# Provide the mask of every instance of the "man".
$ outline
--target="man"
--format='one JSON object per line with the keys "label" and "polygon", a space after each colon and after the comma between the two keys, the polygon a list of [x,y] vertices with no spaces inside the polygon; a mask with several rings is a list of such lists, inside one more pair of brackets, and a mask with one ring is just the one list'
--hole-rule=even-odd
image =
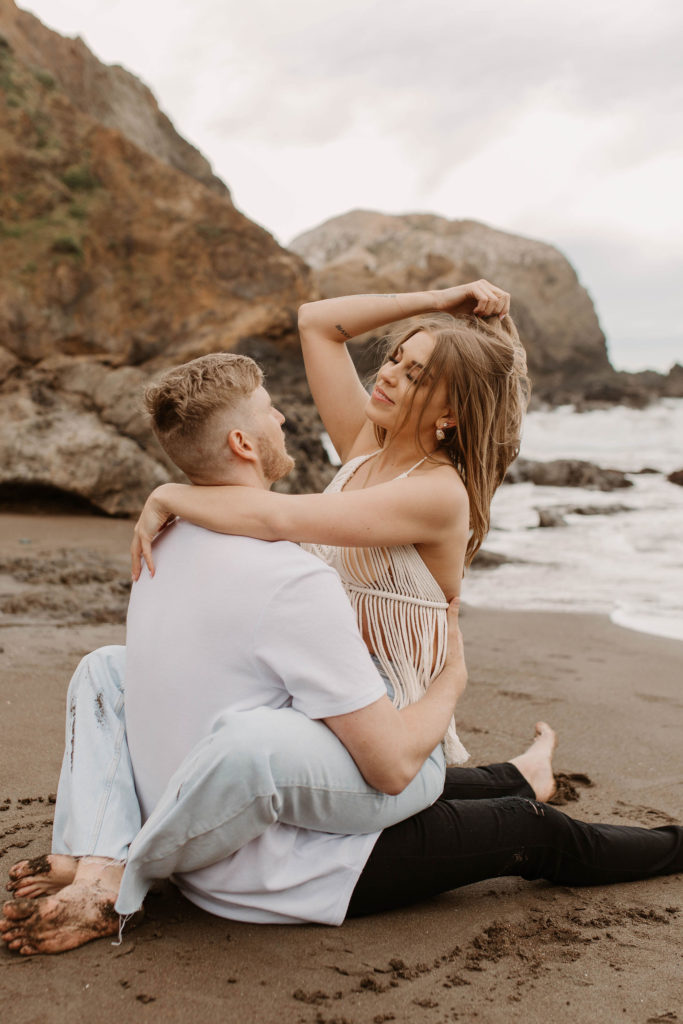
{"label": "man", "polygon": [[[126,707],[128,734],[144,816],[148,816],[177,766],[191,750],[191,767],[181,763],[180,774],[193,815],[201,813],[205,826],[201,839],[183,832],[182,859],[159,857],[159,844],[170,841],[174,855],[179,845],[179,803],[173,792],[170,829],[156,828],[163,807],[150,824],[154,861],[150,874],[139,875],[141,841],[134,847],[121,896],[141,903],[150,879],[211,862],[248,844],[277,820],[356,835],[342,845],[369,851],[377,828],[405,818],[435,800],[443,788],[443,760],[438,746],[466,678],[455,615],[450,663],[425,698],[412,708],[396,711],[358,633],[351,610],[334,571],[293,545],[221,537],[182,523],[169,528],[157,543],[163,574],[135,585],[129,615]],[[61,894],[53,902],[39,905],[41,947],[66,948],[114,929],[113,907],[129,845],[140,828],[123,719],[122,648],[107,648],[84,659],[70,687],[67,742],[57,803],[52,857],[41,862],[47,872],[14,871],[10,886],[19,897]],[[234,483],[267,488],[293,467],[282,434],[283,417],[272,405],[255,364],[244,356],[207,356],[168,374],[146,395],[157,434],[169,454],[195,483]],[[225,678],[243,679],[244,691],[226,714]],[[184,578],[164,581],[165,549],[174,549],[168,560]],[[353,879],[345,854],[335,880]],[[194,699],[191,687],[198,674],[202,682],[201,700]],[[280,828],[268,836],[291,839],[295,832]],[[221,809],[208,838],[207,817]],[[52,931],[51,916],[59,916],[61,934]],[[93,886],[97,887],[97,907],[89,898]],[[300,881],[298,900],[307,886]]]}
{"label": "man", "polygon": [[[679,871],[683,854],[680,828],[650,830],[582,824],[533,799],[550,796],[553,732],[544,726],[532,748],[509,764],[448,774],[443,795],[433,806],[380,832],[346,836],[300,828],[325,805],[332,813],[339,795],[327,787],[326,751],[348,751],[369,783],[393,793],[405,789],[443,733],[466,680],[456,616],[451,614],[449,662],[422,701],[399,712],[389,703],[333,573],[294,545],[215,535],[179,522],[163,533],[154,551],[158,575],[135,586],[129,614],[126,698],[130,749],[146,825],[135,840],[121,885],[122,865],[91,856],[47,872],[53,891],[42,900],[17,899],[6,905],[0,930],[9,946],[25,954],[63,950],[117,929],[114,901],[123,913],[138,907],[150,878],[175,872],[177,884],[189,899],[217,915],[252,921],[340,923],[347,914],[369,913],[503,873],[583,885]],[[197,361],[168,375],[150,396],[157,430],[167,451],[195,481],[266,487],[290,466],[281,431],[282,417],[272,406],[254,364],[242,357],[220,356]],[[302,747],[313,734],[313,751],[304,753],[313,808],[294,800],[290,825],[280,812],[299,780],[286,777],[287,757],[278,784],[259,791],[260,769],[253,778],[222,778],[226,757],[220,735],[234,720],[257,723],[238,762],[247,770],[271,724],[295,715],[291,731]],[[265,813],[241,849],[232,835],[242,798],[251,809],[264,796]],[[18,865],[11,884],[18,897],[39,896],[40,872]],[[224,820],[222,798],[226,788],[237,795],[237,811]],[[346,759],[332,787],[358,772]],[[93,707],[102,712],[103,697],[96,692]],[[291,755],[291,769],[301,760],[301,748]],[[330,729],[307,719],[322,719]]]}

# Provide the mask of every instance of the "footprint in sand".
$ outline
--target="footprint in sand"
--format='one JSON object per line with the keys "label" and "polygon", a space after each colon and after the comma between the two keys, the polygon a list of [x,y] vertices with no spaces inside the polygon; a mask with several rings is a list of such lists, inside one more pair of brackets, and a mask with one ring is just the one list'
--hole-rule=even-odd
{"label": "footprint in sand", "polygon": [[553,774],[556,784],[556,791],[554,795],[548,802],[553,805],[560,806],[576,801],[580,799],[580,791],[579,787],[592,788],[594,784],[590,777],[584,773],[570,773],[558,772]]}

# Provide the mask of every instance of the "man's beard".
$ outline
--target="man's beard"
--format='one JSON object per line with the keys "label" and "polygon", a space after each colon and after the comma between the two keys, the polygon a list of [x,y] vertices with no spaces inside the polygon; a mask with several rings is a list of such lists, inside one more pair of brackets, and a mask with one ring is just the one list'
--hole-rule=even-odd
{"label": "man's beard", "polygon": [[295,460],[289,455],[284,447],[279,448],[268,438],[262,436],[258,439],[262,470],[265,479],[271,484],[288,475],[295,465]]}

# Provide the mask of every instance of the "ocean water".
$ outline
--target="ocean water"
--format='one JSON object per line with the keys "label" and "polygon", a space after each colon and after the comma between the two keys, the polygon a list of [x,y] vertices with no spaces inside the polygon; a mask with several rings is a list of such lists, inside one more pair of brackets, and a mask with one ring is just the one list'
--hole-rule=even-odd
{"label": "ocean water", "polygon": [[[634,486],[605,493],[574,488],[539,487],[532,484],[504,485],[496,494],[492,508],[492,527],[484,547],[520,561],[468,574],[463,587],[463,601],[473,605],[503,608],[607,613],[620,626],[683,640],[683,488],[666,481],[666,474],[683,467],[683,399],[666,399],[641,411],[622,407],[578,414],[570,407],[528,414],[521,448],[524,457],[544,461],[559,458],[578,458],[629,473]],[[621,504],[629,510],[608,515],[566,515],[567,527],[538,528],[538,509],[562,506],[605,506]],[[657,472],[639,475],[643,467]]]}

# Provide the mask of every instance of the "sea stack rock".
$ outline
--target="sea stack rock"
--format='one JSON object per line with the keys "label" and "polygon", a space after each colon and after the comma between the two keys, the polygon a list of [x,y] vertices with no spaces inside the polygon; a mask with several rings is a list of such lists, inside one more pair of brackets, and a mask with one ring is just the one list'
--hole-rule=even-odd
{"label": "sea stack rock", "polygon": [[512,312],[527,350],[530,372],[537,396],[552,400],[574,391],[583,392],[588,382],[615,376],[607,355],[605,338],[590,297],[567,259],[551,245],[497,230],[472,220],[449,220],[435,215],[413,214],[394,216],[359,209],[332,219],[296,238],[289,246],[313,267],[320,291],[326,298],[356,291],[387,292],[440,288],[484,277],[512,293]]}

